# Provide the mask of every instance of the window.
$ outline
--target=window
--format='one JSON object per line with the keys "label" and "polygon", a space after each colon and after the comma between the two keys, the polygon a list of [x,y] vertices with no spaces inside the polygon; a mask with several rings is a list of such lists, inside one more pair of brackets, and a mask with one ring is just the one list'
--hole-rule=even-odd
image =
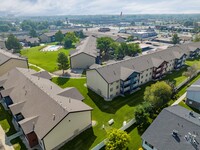
{"label": "window", "polygon": [[147,78],[148,74],[146,74],[146,76]]}
{"label": "window", "polygon": [[118,92],[116,92],[116,95],[118,95]]}
{"label": "window", "polygon": [[141,76],[141,78],[142,80],[143,76]]}
{"label": "window", "polygon": [[118,81],[115,82],[118,83],[119,83],[119,79]]}
{"label": "window", "polygon": [[150,74],[151,76],[151,71]]}
{"label": "window", "polygon": [[147,82],[147,79],[145,79],[145,82]]}
{"label": "window", "polygon": [[118,87],[120,86],[116,86],[116,89],[120,88]]}
{"label": "window", "polygon": [[110,92],[114,91],[113,90],[113,88],[110,88]]}
{"label": "window", "polygon": [[111,94],[110,97],[111,98],[114,96]]}
{"label": "window", "polygon": [[143,81],[141,81],[141,83],[142,85]]}

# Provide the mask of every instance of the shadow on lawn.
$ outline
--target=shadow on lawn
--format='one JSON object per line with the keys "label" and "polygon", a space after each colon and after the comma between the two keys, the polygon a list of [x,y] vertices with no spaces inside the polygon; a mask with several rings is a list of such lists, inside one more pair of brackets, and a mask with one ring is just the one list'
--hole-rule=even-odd
{"label": "shadow on lawn", "polygon": [[56,82],[59,86],[63,86],[65,84],[67,84],[65,83],[69,81],[69,78],[61,78],[59,77],[55,79],[58,81]]}
{"label": "shadow on lawn", "polygon": [[140,90],[132,94],[129,94],[124,97],[118,96],[120,97],[115,98],[111,101],[106,101],[101,97],[94,92],[88,89],[88,95],[93,101],[100,110],[107,113],[115,114],[119,109],[125,105],[129,105],[130,107],[134,107],[140,104],[142,104],[143,101],[144,103],[143,97],[146,86],[150,86],[150,85],[155,82],[150,82],[142,86]]}
{"label": "shadow on lawn", "polygon": [[93,128],[92,127],[88,129],[80,134],[72,140],[67,143],[62,147],[61,146],[60,150],[86,150],[90,149],[91,146],[94,142],[96,138],[95,134],[94,136]]}

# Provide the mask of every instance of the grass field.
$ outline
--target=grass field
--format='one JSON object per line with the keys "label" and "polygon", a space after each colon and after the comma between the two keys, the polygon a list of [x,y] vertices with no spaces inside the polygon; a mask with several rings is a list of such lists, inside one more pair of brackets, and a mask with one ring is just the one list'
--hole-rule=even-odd
{"label": "grass field", "polygon": [[53,51],[47,52],[40,51],[40,50],[45,47],[43,46],[39,46],[35,47],[27,49],[21,50],[21,55],[22,55],[28,58],[29,63],[34,64],[50,72],[54,72],[54,71],[58,70],[57,63],[57,61],[58,53],[63,52],[67,55],[69,55],[69,51],[72,49],[61,49],[57,51]]}
{"label": "grass field", "polygon": [[27,148],[26,147],[20,138],[21,137],[18,137],[10,141],[13,146],[14,149],[17,150],[26,150]]}
{"label": "grass field", "polygon": [[15,133],[16,133],[16,131],[12,123],[12,118],[11,114],[8,113],[8,110],[7,112],[1,104],[0,105],[0,124],[5,132],[7,136],[9,136]]}
{"label": "grass field", "polygon": [[189,59],[186,61],[186,65],[190,66],[195,65],[196,65],[198,70],[200,70],[200,57],[199,57],[195,59]]}
{"label": "grass field", "polygon": [[34,70],[38,72],[40,71],[40,69],[34,66],[31,66],[30,64],[29,68]]}
{"label": "grass field", "polygon": [[[90,149],[103,140],[106,136],[106,131],[107,130],[111,129],[110,128],[107,122],[111,119],[113,118],[115,122],[112,126],[112,127],[116,128],[120,128],[122,125],[124,120],[128,121],[134,117],[134,111],[136,107],[144,101],[143,99],[143,95],[145,87],[144,85],[138,92],[137,92],[131,95],[126,96],[125,98],[119,97],[110,102],[105,101],[99,96],[93,92],[87,89],[84,85],[86,83],[86,79],[71,79],[57,78],[53,78],[53,82],[54,82],[59,85],[63,88],[68,87],[76,87],[82,94],[85,98],[84,102],[93,108],[92,115],[92,119],[96,121],[97,121],[97,125],[91,129],[90,129],[78,137],[78,142],[73,142],[74,140],[63,147],[63,150],[68,149],[80,150],[85,149]],[[130,131],[130,135],[133,135],[132,140],[134,144],[131,143],[129,149],[137,149],[139,148],[141,144],[141,140],[137,134],[134,135],[134,133],[137,133],[137,129]],[[102,128],[103,123],[105,126],[106,130],[103,129]],[[85,138],[80,138],[81,136]],[[147,84],[150,85],[151,83]],[[137,138],[137,140],[134,139]]]}
{"label": "grass field", "polygon": [[166,77],[165,77],[161,80],[168,80],[174,82],[176,86],[177,86],[183,82],[183,81],[187,79],[187,77],[185,76],[183,76],[183,74],[187,69],[187,67],[183,67],[185,68],[182,68],[178,71],[174,71],[170,74],[167,74]]}

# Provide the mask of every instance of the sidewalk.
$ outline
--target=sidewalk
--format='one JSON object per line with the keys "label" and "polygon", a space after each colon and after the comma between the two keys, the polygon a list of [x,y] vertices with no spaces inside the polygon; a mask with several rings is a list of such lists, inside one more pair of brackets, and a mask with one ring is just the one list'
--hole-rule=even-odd
{"label": "sidewalk", "polygon": [[1,149],[10,150],[14,150],[14,149],[11,143],[10,142],[10,141],[6,135],[2,127],[0,125],[0,138],[1,148],[0,146]]}
{"label": "sidewalk", "polygon": [[172,105],[173,106],[179,104],[186,96],[186,91],[182,96],[178,98],[179,99],[175,101]]}

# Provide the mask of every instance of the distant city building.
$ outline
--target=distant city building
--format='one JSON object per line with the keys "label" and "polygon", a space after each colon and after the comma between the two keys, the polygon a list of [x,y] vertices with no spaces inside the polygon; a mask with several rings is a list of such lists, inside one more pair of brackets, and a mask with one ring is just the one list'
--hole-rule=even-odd
{"label": "distant city building", "polygon": [[171,106],[162,110],[161,112],[153,122],[142,135],[142,146],[144,150],[196,150],[200,149],[200,132],[199,134],[200,128],[200,115],[185,108],[177,105],[173,106]]}
{"label": "distant city building", "polygon": [[152,41],[163,43],[170,44],[172,44],[172,38],[164,38],[158,37],[160,38],[154,38]]}
{"label": "distant city building", "polygon": [[143,39],[157,36],[157,34],[154,29],[150,28],[146,29],[136,29],[126,30],[125,34],[126,33],[133,35],[133,36],[138,38],[139,39]]}
{"label": "distant city building", "polygon": [[99,27],[98,32],[109,32],[110,30],[110,28],[100,28]]}
{"label": "distant city building", "polygon": [[21,42],[23,46],[27,47],[38,46],[40,45],[40,39],[36,37],[32,37],[28,36],[24,35],[26,36],[18,36],[17,39]]}
{"label": "distant city building", "polygon": [[200,80],[197,81],[190,86],[187,90],[186,100],[186,104],[190,106],[199,110],[200,110]]}
{"label": "distant city building", "polygon": [[0,49],[7,49],[5,44],[5,40],[0,38]]}

